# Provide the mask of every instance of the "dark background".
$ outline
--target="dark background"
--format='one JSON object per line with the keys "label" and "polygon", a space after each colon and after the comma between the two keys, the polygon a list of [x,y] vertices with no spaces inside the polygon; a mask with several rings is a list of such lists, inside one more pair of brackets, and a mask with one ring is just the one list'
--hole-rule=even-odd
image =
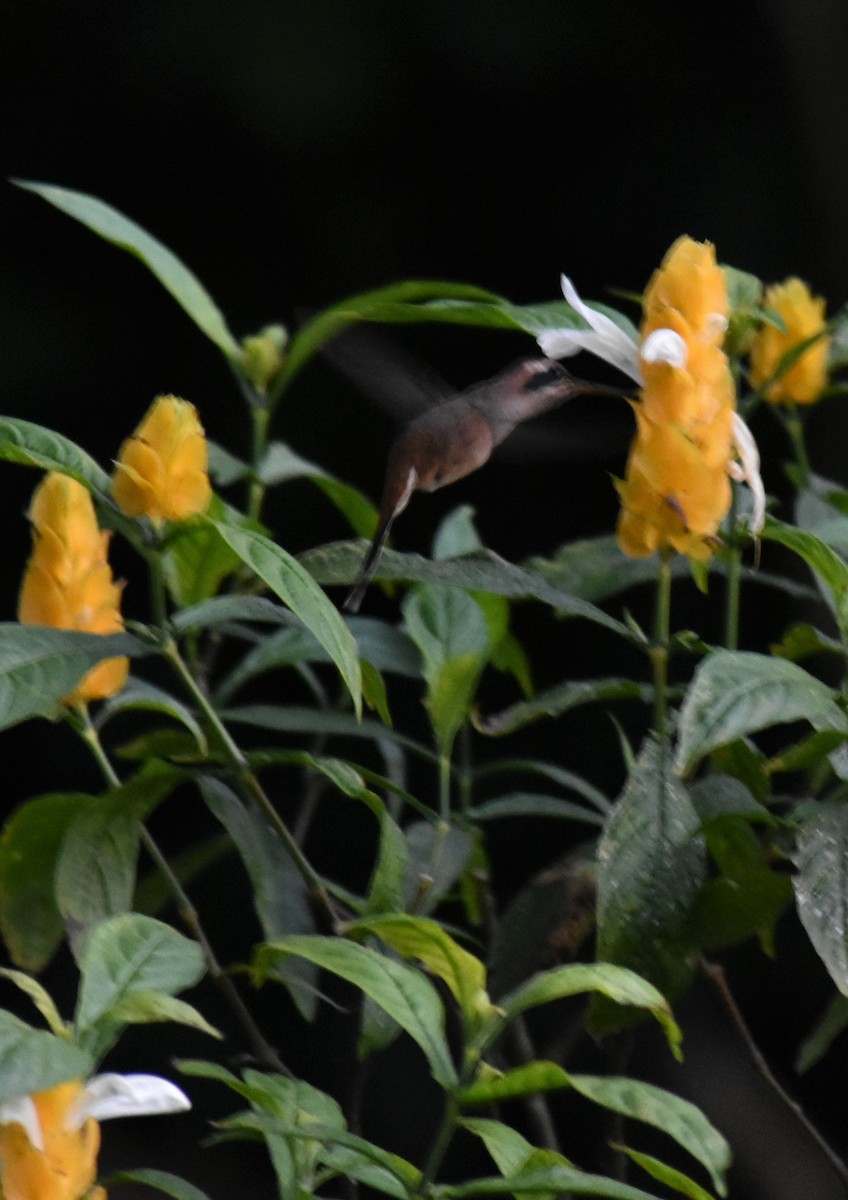
{"label": "dark background", "polygon": [[[800,273],[837,308],[848,294],[848,162],[843,133],[848,115],[848,7],[839,0],[751,0],[721,17],[716,7],[669,0],[402,2],[395,0],[158,0],[65,2],[6,0],[0,11],[0,111],[3,175],[50,182],[92,193],[125,212],[176,251],[207,285],[238,336],[401,277],[445,278],[477,283],[522,302],[554,298],[564,269],[587,298],[603,299],[610,285],[639,291],[671,242],[682,232],[715,242],[720,259],[770,280]],[[32,196],[0,183],[0,388],[3,411],[57,428],[106,463],[157,392],[173,391],[197,403],[212,438],[244,448],[242,403],[218,353],[139,265]],[[496,463],[447,494],[418,500],[397,528],[396,545],[425,551],[439,516],[458,501],[474,504],[485,541],[507,557],[549,552],[570,536],[609,530],[617,509],[607,473],[621,471],[626,447],[619,420],[584,406],[572,419],[611,430],[591,459],[575,451],[554,463]],[[705,999],[695,1001],[691,1059],[713,1069],[696,1072],[715,1120],[730,1112],[740,1160],[734,1196],[834,1196],[812,1143],[779,1131],[762,1093],[736,1070],[742,1054]],[[827,1101],[828,1067],[797,1083],[789,1068],[796,1043],[830,993],[821,968],[791,929],[776,965],[748,946],[735,962],[738,987],[768,1051],[844,1152],[841,1091]],[[276,434],[376,497],[393,423],[323,362],[306,370],[279,415]],[[519,336],[440,328],[397,335],[457,387],[487,377],[534,346]],[[44,754],[44,726],[4,737],[5,807],[47,788],[97,787],[91,768],[57,730],[61,754]],[[29,536],[23,515],[34,479],[11,465],[2,471],[0,619],[11,620]],[[276,536],[293,551],[346,532],[311,491],[279,491],[268,510]],[[832,406],[812,420],[813,458],[821,472],[845,480],[843,422]],[[784,444],[768,424],[759,429],[768,487],[779,492]],[[747,625],[756,639],[781,621],[762,596]],[[515,879],[540,865],[532,847],[525,863],[510,862]],[[126,611],[142,615],[145,602],[128,588]],[[796,1157],[775,1169],[775,1142]],[[27,757],[30,732],[42,748],[33,765]]]}

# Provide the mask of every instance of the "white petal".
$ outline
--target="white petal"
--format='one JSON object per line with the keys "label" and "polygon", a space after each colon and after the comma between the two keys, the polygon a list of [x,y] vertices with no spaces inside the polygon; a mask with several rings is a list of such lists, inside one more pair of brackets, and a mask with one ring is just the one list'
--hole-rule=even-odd
{"label": "white petal", "polygon": [[18,1123],[23,1127],[31,1144],[38,1150],[43,1151],[44,1147],[41,1127],[36,1107],[31,1096],[27,1095],[14,1098],[0,1104],[0,1124]]}
{"label": "white petal", "polygon": [[723,334],[727,331],[729,323],[728,319],[723,313],[709,313],[706,318],[707,329],[714,334],[718,333]]}
{"label": "white petal", "polygon": [[669,328],[662,327],[655,330],[644,339],[640,351],[641,358],[648,363],[663,362],[675,367],[684,368],[687,364],[688,350],[685,340],[676,332]]}
{"label": "white petal", "polygon": [[[751,431],[738,413],[733,414],[733,441],[741,462],[741,476],[747,484],[752,494],[753,507],[748,527],[755,536],[762,530],[765,521],[766,495],[760,472],[760,456]],[[730,471],[734,478],[739,478],[739,472]]]}
{"label": "white petal", "polygon": [[636,382],[641,383],[638,358],[638,349],[635,343],[612,319],[585,304],[568,278],[563,275],[560,279],[564,296],[569,305],[588,323],[589,329],[559,329],[543,331],[536,339],[545,356],[555,358],[568,357],[583,349],[594,354],[623,372]]}
{"label": "white petal", "polygon": [[188,1110],[191,1106],[188,1097],[174,1084],[158,1076],[142,1074],[121,1075],[113,1073],[96,1076],[88,1081],[69,1118],[72,1127],[79,1128],[89,1116],[99,1121],[115,1117],[151,1115]]}

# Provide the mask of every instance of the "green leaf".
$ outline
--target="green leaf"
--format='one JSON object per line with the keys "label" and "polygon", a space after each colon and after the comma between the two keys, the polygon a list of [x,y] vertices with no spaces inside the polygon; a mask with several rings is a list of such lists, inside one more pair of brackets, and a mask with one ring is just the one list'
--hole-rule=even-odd
{"label": "green leaf", "polygon": [[[207,776],[200,776],[198,781],[204,801],[232,838],[252,884],[253,902],[265,939],[269,941],[294,933],[312,933],[314,924],[306,887],[301,874],[281,842],[279,836],[259,811],[248,808],[223,781]],[[282,959],[273,970],[273,977],[286,987],[304,1019],[313,1020],[317,1007],[317,969],[313,964],[301,959]]]}
{"label": "green leaf", "polygon": [[802,823],[798,833],[795,859],[796,873],[793,879],[799,916],[815,949],[841,993],[848,996],[848,941],[845,936],[848,925],[848,806],[843,803],[819,804]]}
{"label": "green leaf", "polygon": [[[433,561],[414,554],[403,554],[386,548],[382,554],[374,576],[376,580],[395,582],[443,583],[473,591],[482,591],[517,599],[537,599],[552,606],[560,615],[585,618],[618,634],[629,641],[635,640],[631,630],[596,606],[551,585],[538,574],[507,562],[488,549],[459,559]],[[299,560],[316,580],[323,584],[352,584],[357,575],[367,546],[361,542],[335,542],[300,555]]]}
{"label": "green leaf", "polygon": [[48,794],[29,800],[15,810],[5,825],[0,842],[0,929],[12,960],[17,966],[33,972],[41,970],[53,956],[64,936],[64,927],[54,892],[55,869],[65,831],[92,797],[72,794]]}
{"label": "green leaf", "polygon": [[843,643],[848,644],[848,564],[820,536],[777,521],[768,517],[765,526],[760,535],[763,539],[778,542],[793,551],[809,565],[831,593],[836,617]]}
{"label": "green leaf", "polygon": [[89,195],[47,184],[16,180],[17,185],[40,196],[60,210],[79,221],[101,237],[136,256],[142,261],[200,329],[225,355],[236,368],[240,367],[241,351],[217,306],[196,277],[169,249],[138,225],[107,204]]}
{"label": "green leaf", "polygon": [[588,1195],[608,1198],[612,1200],[656,1200],[656,1196],[627,1184],[618,1182],[607,1177],[584,1172],[572,1167],[555,1165],[535,1169],[521,1170],[506,1177],[480,1178],[461,1184],[440,1186],[439,1191],[444,1200],[463,1200],[467,1197],[485,1197],[491,1195],[536,1195],[540,1193],[556,1196]]}
{"label": "green leaf", "polygon": [[475,1118],[465,1117],[460,1122],[461,1126],[480,1138],[500,1171],[505,1175],[517,1173],[534,1151],[533,1145],[516,1130],[503,1122],[485,1118]]}
{"label": "green leaf", "polygon": [[172,718],[184,726],[193,736],[199,753],[204,756],[208,749],[206,737],[201,727],[189,709],[169,693],[143,680],[131,678],[125,688],[117,695],[104,702],[98,713],[97,720],[98,729],[102,728],[105,723],[117,714],[130,710],[138,710],[156,712]]}
{"label": "green leaf", "polygon": [[259,948],[253,970],[260,979],[267,977],[269,969],[278,958],[295,953],[353,983],[381,1007],[413,1038],[425,1053],[435,1080],[450,1091],[457,1086],[457,1077],[444,1034],[444,1011],[434,986],[419,972],[403,963],[396,962],[366,947],[337,938],[292,937]]}
{"label": "green leaf", "polygon": [[407,632],[421,653],[427,690],[426,704],[441,753],[447,758],[456,734],[465,722],[480,675],[488,657],[489,641],[488,629],[481,609],[465,591],[445,586],[431,585],[417,588],[406,597],[403,608]]}
{"label": "green leaf", "polygon": [[559,999],[589,991],[598,993],[619,1005],[635,1007],[650,1012],[662,1026],[675,1057],[680,1057],[679,1047],[682,1039],[682,1034],[672,1015],[668,1003],[656,987],[630,969],[606,961],[592,964],[570,964],[539,973],[505,996],[498,998],[498,1008],[502,1010],[507,1020],[511,1020],[530,1008]]}
{"label": "green leaf", "polygon": [[266,597],[246,595],[220,595],[204,600],[173,614],[171,621],[172,628],[178,636],[224,623],[249,621],[288,625],[292,620],[291,613],[287,609]]}
{"label": "green leaf", "polygon": [[55,880],[56,901],[65,923],[75,954],[79,957],[91,927],[104,918],[130,911],[134,891],[141,821],[180,783],[181,775],[175,769],[154,760],[126,783],[80,805],[77,816],[68,824],[56,865]]}
{"label": "green leaf", "polygon": [[364,718],[360,722],[352,715],[301,706],[283,706],[257,704],[231,707],[218,713],[225,722],[245,723],[259,728],[280,732],[288,732],[371,739],[378,742],[385,741],[400,746],[421,757],[432,761],[436,757],[428,747],[404,735],[398,733],[378,721]]}
{"label": "green leaf", "polygon": [[599,1077],[584,1075],[571,1075],[571,1085],[581,1094],[606,1108],[630,1118],[642,1121],[664,1131],[706,1168],[718,1193],[724,1197],[727,1193],[725,1174],[730,1164],[730,1148],[726,1140],[695,1105],[659,1087],[631,1079],[619,1077]]}
{"label": "green leaf", "polygon": [[122,1003],[128,994],[137,991],[155,991],[173,994],[196,984],[205,972],[204,957],[197,943],[185,937],[166,924],[140,914],[122,914],[101,922],[91,933],[80,966],[82,977],[74,1023],[78,1033],[88,1031],[107,1013]]}
{"label": "green leaf", "polygon": [[144,1024],[160,1022],[172,1022],[193,1028],[219,1039],[224,1036],[206,1021],[196,1008],[186,1002],[169,995],[150,990],[137,989],[123,994],[120,1000],[103,1014],[103,1019],[109,1021],[117,1021],[123,1024]]}
{"label": "green leaf", "polygon": [[59,714],[61,701],[72,692],[86,672],[104,659],[122,656],[137,656],[151,653],[151,649],[129,634],[104,635],[83,633],[37,626],[27,626],[11,622],[0,624],[0,728],[6,728],[36,716],[55,718]]}
{"label": "green leaf", "polygon": [[468,1028],[472,1029],[484,1018],[491,1014],[492,1008],[486,989],[486,971],[483,963],[459,945],[439,923],[429,918],[396,913],[356,921],[348,928],[351,935],[373,933],[404,958],[418,960],[423,963],[427,970],[445,983],[458,1003]]}
{"label": "green leaf", "polygon": [[282,368],[273,388],[273,396],[278,396],[296,374],[324,343],[351,324],[364,320],[385,320],[388,314],[394,314],[396,320],[428,320],[426,309],[423,316],[421,302],[436,298],[451,298],[474,301],[496,301],[501,298],[492,293],[469,285],[432,281],[404,281],[350,297],[317,314],[291,338]]}
{"label": "green leaf", "polygon": [[261,534],[213,521],[214,526],[228,545],[292,610],[325,648],[337,666],[351,694],[357,715],[361,713],[361,676],[356,643],[338,612],[305,569],[288,553]]}
{"label": "green leaf", "polygon": [[513,792],[474,806],[468,810],[467,815],[475,821],[484,821],[509,817],[524,816],[544,817],[565,820],[575,820],[599,826],[604,822],[598,813],[589,810],[573,802],[550,795],[525,792]]}
{"label": "green leaf", "polygon": [[[622,795],[611,814],[598,849],[598,958],[637,970],[670,997],[677,996],[690,977],[688,921],[706,873],[705,851],[697,816],[684,785],[672,774],[668,752],[649,738],[641,752]],[[593,1019],[599,1028],[607,1018],[614,1024],[622,1018],[607,1006],[593,1002]]]}
{"label": "green leaf", "polygon": [[805,719],[817,730],[848,731],[848,719],[836,702],[836,692],[788,660],[749,652],[718,650],[701,663],[695,673],[681,709],[676,766],[681,773],[690,772],[701,758],[713,749],[771,725]]}
{"label": "green leaf", "polygon": [[18,418],[0,417],[0,459],[39,468],[45,471],[54,471],[71,476],[102,500],[109,502],[110,478],[89,454],[70,440],[57,432]]}
{"label": "green leaf", "polygon": [[220,521],[230,526],[253,528],[248,520],[213,494],[205,519],[193,519],[173,526],[162,556],[163,572],[169,592],[178,607],[184,608],[195,605],[214,597],[224,579],[235,572],[241,563],[239,557],[225,542],[211,521]]}
{"label": "green leaf", "polygon": [[459,1093],[458,1100],[463,1105],[472,1106],[493,1104],[512,1099],[565,1088],[572,1086],[569,1074],[556,1063],[542,1060],[528,1063],[504,1072],[483,1073]]}
{"label": "green leaf", "polygon": [[67,1037],[69,1033],[68,1027],[61,1017],[59,1012],[51,996],[41,984],[31,976],[20,971],[0,967],[0,976],[12,983],[29,997],[44,1019],[52,1032],[58,1036]]}
{"label": "green leaf", "polygon": [[312,482],[346,518],[354,532],[360,536],[371,537],[375,532],[379,518],[378,509],[360,490],[339,480],[316,464],[300,456],[288,446],[278,441],[273,441],[269,445],[258,472],[260,479],[268,486],[274,486],[292,479],[305,478]]}
{"label": "green leaf", "polygon": [[536,694],[533,698],[518,703],[493,716],[478,718],[474,726],[481,732],[491,736],[504,736],[544,716],[554,717],[585,704],[624,699],[635,699],[647,704],[653,697],[653,687],[642,685],[625,678],[610,677],[605,679],[570,681]]}
{"label": "green leaf", "polygon": [[2,1067],[0,1074],[0,1103],[49,1088],[64,1081],[88,1077],[94,1064],[90,1055],[67,1040],[45,1031],[35,1030],[6,1011],[0,1010],[0,1060]]}
{"label": "green leaf", "polygon": [[172,1173],[153,1169],[136,1169],[115,1172],[105,1182],[110,1189],[116,1184],[124,1183],[144,1185],[155,1189],[177,1200],[209,1200],[207,1194],[197,1187]]}
{"label": "green leaf", "polygon": [[691,1200],[712,1200],[712,1195],[683,1173],[654,1157],[620,1144],[615,1144],[613,1148],[627,1156],[656,1180],[677,1191]]}
{"label": "green leaf", "polygon": [[822,1016],[800,1046],[794,1068],[800,1073],[804,1073],[819,1062],[825,1056],[834,1040],[848,1025],[848,998],[840,993],[832,997]]}
{"label": "green leaf", "polygon": [[[655,583],[657,571],[656,562],[653,558],[636,559],[625,556],[618,545],[615,535],[611,534],[573,541],[561,546],[550,557],[532,556],[521,564],[529,571],[541,576],[551,586],[597,604],[641,583]],[[686,560],[678,556],[672,562],[672,572],[683,579],[687,573]]]}

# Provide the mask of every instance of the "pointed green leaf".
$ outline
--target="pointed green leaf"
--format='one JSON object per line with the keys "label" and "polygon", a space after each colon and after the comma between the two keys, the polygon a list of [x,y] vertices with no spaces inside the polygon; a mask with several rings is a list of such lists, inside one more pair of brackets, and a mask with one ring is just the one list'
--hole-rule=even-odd
{"label": "pointed green leaf", "polygon": [[337,479],[316,464],[302,457],[284,443],[275,441],[270,443],[258,472],[260,479],[269,487],[297,478],[307,478],[319,488],[336,508],[345,516],[354,532],[360,536],[373,537],[379,518],[378,509],[360,490]]}
{"label": "pointed green leaf", "polygon": [[642,1121],[664,1131],[706,1168],[710,1175],[714,1186],[721,1196],[727,1195],[725,1174],[730,1164],[730,1148],[726,1140],[694,1104],[654,1085],[622,1077],[599,1077],[584,1075],[571,1075],[571,1085],[579,1092],[596,1103],[630,1118]]}
{"label": "pointed green leaf", "polygon": [[505,1175],[517,1173],[534,1151],[533,1145],[516,1130],[505,1123],[487,1118],[475,1118],[465,1117],[460,1122],[463,1127],[480,1138],[500,1171]]}
{"label": "pointed green leaf", "polygon": [[91,926],[107,917],[130,910],[134,891],[141,822],[181,781],[180,773],[163,763],[153,761],[126,783],[98,797],[90,797],[67,828],[56,864],[55,893],[75,954],[79,956]]}
{"label": "pointed green leaf", "polygon": [[570,681],[536,694],[531,699],[517,703],[497,714],[477,719],[474,725],[483,733],[493,736],[504,736],[543,716],[558,716],[584,704],[605,702],[613,700],[634,699],[648,704],[653,696],[653,688],[625,678],[610,677],[606,679]]}
{"label": "pointed green leaf", "polygon": [[81,633],[38,626],[26,626],[12,622],[0,624],[0,728],[5,728],[36,716],[57,717],[61,700],[70,694],[89,669],[106,658],[149,654],[152,650],[128,634],[104,635]]}
{"label": "pointed green leaf", "polygon": [[138,1184],[152,1188],[176,1200],[209,1200],[207,1194],[193,1184],[169,1172],[152,1169],[134,1169],[121,1171],[111,1174],[106,1182],[110,1188],[115,1184],[125,1183]]}
{"label": "pointed green leaf", "polygon": [[836,693],[793,662],[756,653],[719,650],[701,663],[695,673],[681,709],[676,766],[681,773],[689,772],[705,754],[718,747],[771,725],[805,719],[817,730],[848,731],[848,718],[836,702]]}
{"label": "pointed green leaf", "polygon": [[624,1154],[655,1179],[692,1200],[713,1200],[712,1195],[690,1178],[678,1170],[669,1166],[653,1156],[637,1151],[624,1145],[616,1144],[613,1148]]}
{"label": "pointed green leaf", "polygon": [[[636,763],[624,791],[609,818],[598,851],[598,958],[626,966],[644,975],[667,996],[676,996],[691,976],[688,925],[692,909],[706,875],[705,849],[697,815],[685,788],[672,772],[669,752],[649,738]],[[615,1023],[615,1016],[608,1005],[593,1002],[594,1019],[599,1022],[604,1012]]]}
{"label": "pointed green leaf", "polygon": [[292,610],[325,648],[338,668],[351,694],[357,714],[361,712],[361,676],[356,643],[338,612],[318,585],[297,560],[263,535],[219,522],[213,522],[215,528],[237,556],[259,576]]}
{"label": "pointed green leaf", "polygon": [[143,680],[131,678],[125,688],[116,696],[104,702],[98,713],[97,722],[98,729],[102,728],[106,721],[119,713],[129,710],[152,711],[171,717],[185,727],[193,735],[199,754],[207,753],[207,739],[199,723],[189,709],[169,693]]}
{"label": "pointed green leaf", "polygon": [[69,1032],[68,1027],[61,1017],[51,996],[41,984],[31,976],[20,971],[0,967],[0,977],[12,983],[30,998],[48,1025],[52,1033],[62,1037],[67,1037]]}
{"label": "pointed green leaf", "polygon": [[117,1021],[123,1024],[143,1024],[163,1022],[172,1022],[193,1028],[220,1039],[224,1036],[206,1021],[196,1008],[184,1001],[163,993],[150,990],[136,989],[123,994],[118,1002],[103,1014],[103,1019],[107,1021]]}
{"label": "pointed green leaf", "polygon": [[607,1177],[581,1171],[576,1168],[556,1165],[535,1169],[521,1170],[506,1177],[480,1178],[461,1184],[441,1186],[439,1191],[444,1200],[463,1200],[467,1197],[486,1197],[492,1195],[544,1195],[591,1196],[604,1197],[610,1200],[656,1200],[656,1196],[627,1184],[619,1182]]}
{"label": "pointed green leaf", "polygon": [[2,1067],[0,1074],[0,1103],[46,1089],[64,1081],[89,1076],[93,1065],[91,1056],[67,1040],[45,1031],[35,1030],[6,1011],[0,1010],[0,1060]]}
{"label": "pointed green leaf", "polygon": [[[458,559],[432,561],[421,556],[384,549],[374,575],[376,581],[442,583],[475,591],[482,591],[514,598],[533,598],[549,604],[564,616],[583,617],[620,635],[629,641],[635,640],[631,630],[595,605],[551,585],[538,574],[507,562],[492,551],[486,550]],[[300,555],[299,560],[316,580],[323,584],[352,584],[358,573],[368,544],[360,542],[335,542]]]}
{"label": "pointed green leaf", "polygon": [[248,519],[226,504],[214,494],[204,518],[192,519],[173,526],[162,556],[163,573],[169,592],[178,608],[185,608],[198,604],[215,596],[223,580],[236,571],[240,564],[239,557],[221,537],[211,521],[220,521],[235,527],[241,526],[250,527]]}
{"label": "pointed green leaf", "polygon": [[223,316],[206,290],[194,275],[169,249],[138,225],[107,204],[92,196],[52,185],[16,180],[17,185],[40,196],[60,210],[79,221],[101,237],[136,256],[142,261],[207,337],[215,343],[236,367],[242,362],[240,347],[227,327]]}
{"label": "pointed green leaf", "polygon": [[507,1100],[549,1091],[559,1090],[571,1086],[570,1075],[556,1063],[541,1060],[527,1063],[507,1071],[483,1074],[460,1092],[458,1098],[461,1104],[469,1106],[496,1104]]}
{"label": "pointed green leaf", "polygon": [[223,623],[251,621],[288,625],[292,620],[291,612],[265,596],[222,595],[211,597],[173,614],[170,624],[178,636]]}
{"label": "pointed green leaf", "polygon": [[364,932],[373,933],[404,958],[421,961],[430,973],[438,977],[447,985],[460,1007],[467,1025],[472,1027],[493,1010],[486,989],[486,970],[481,960],[462,948],[444,929],[439,923],[429,918],[397,913],[393,913],[357,921],[348,928],[353,936]]}
{"label": "pointed green leaf", "polygon": [[607,962],[599,962],[592,964],[571,964],[538,973],[526,982],[498,1000],[498,1006],[509,1020],[533,1007],[569,996],[589,991],[598,993],[619,1005],[628,1006],[648,1011],[660,1022],[675,1056],[680,1057],[679,1050],[682,1034],[672,1015],[668,1003],[656,987],[630,969]]}
{"label": "pointed green leaf", "polygon": [[110,487],[110,478],[89,454],[63,435],[34,423],[11,417],[0,417],[0,459],[69,475],[102,499],[108,498]]}
{"label": "pointed green leaf", "polygon": [[[233,841],[251,880],[254,905],[265,939],[269,941],[294,933],[311,933],[315,927],[304,880],[277,835],[260,812],[248,808],[224,782],[209,776],[201,776],[198,781],[204,800],[212,813],[226,829]],[[274,968],[273,977],[286,986],[295,1004],[305,1019],[313,1020],[317,1007],[317,970],[313,964],[303,959],[282,959]]]}
{"label": "pointed green leaf", "polygon": [[47,794],[28,801],[15,810],[5,825],[0,842],[0,929],[12,960],[18,966],[34,972],[43,968],[56,951],[64,935],[64,924],[55,898],[54,879],[56,865],[65,831],[92,797],[82,794]]}
{"label": "pointed green leaf", "polygon": [[477,821],[482,821],[519,816],[535,816],[565,820],[575,820],[599,826],[603,823],[600,815],[577,804],[554,796],[525,792],[514,792],[479,804],[468,810],[468,816]]}
{"label": "pointed green leaf", "polygon": [[834,1040],[848,1025],[848,997],[840,993],[833,996],[824,1013],[802,1043],[797,1054],[795,1068],[799,1074],[804,1073],[817,1063],[825,1056]]}
{"label": "pointed green leaf", "polygon": [[75,1019],[77,1032],[88,1030],[106,1013],[121,1003],[129,992],[150,990],[173,994],[196,984],[205,972],[205,962],[199,946],[164,923],[138,914],[122,914],[101,922],[91,933],[80,965],[82,978]]}
{"label": "pointed green leaf", "polygon": [[416,588],[405,599],[403,609],[407,633],[421,652],[427,691],[426,704],[441,752],[447,756],[456,734],[466,719],[480,675],[488,657],[489,643],[488,629],[481,609],[465,591],[441,585],[424,585]]}
{"label": "pointed green leaf", "polygon": [[396,962],[364,946],[338,938],[291,937],[262,947],[257,952],[254,969],[259,979],[266,978],[269,969],[279,957],[293,954],[300,955],[354,984],[386,1011],[417,1043],[425,1053],[436,1081],[449,1090],[456,1088],[457,1076],[444,1035],[444,1011],[434,986],[419,972],[403,963]]}
{"label": "pointed green leaf", "polygon": [[793,879],[799,916],[815,949],[841,993],[848,996],[848,857],[848,805],[841,803],[819,804],[802,823],[798,835],[795,859],[796,871]]}
{"label": "pointed green leaf", "polygon": [[848,563],[833,550],[821,536],[768,518],[760,536],[765,540],[778,542],[796,553],[809,565],[831,593],[836,617],[844,644],[848,644]]}

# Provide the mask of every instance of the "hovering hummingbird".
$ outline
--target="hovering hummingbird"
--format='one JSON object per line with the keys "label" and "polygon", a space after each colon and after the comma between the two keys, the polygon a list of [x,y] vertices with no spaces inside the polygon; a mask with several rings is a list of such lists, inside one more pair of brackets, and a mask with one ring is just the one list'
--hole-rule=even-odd
{"label": "hovering hummingbird", "polygon": [[378,526],[357,578],[342,607],[349,612],[357,612],[396,517],[403,512],[415,490],[432,491],[453,483],[483,466],[496,446],[505,440],[521,423],[548,411],[580,394],[627,395],[619,389],[595,385],[574,378],[556,359],[530,358],[520,361],[499,374],[433,406],[410,422],[400,433],[389,452]]}

